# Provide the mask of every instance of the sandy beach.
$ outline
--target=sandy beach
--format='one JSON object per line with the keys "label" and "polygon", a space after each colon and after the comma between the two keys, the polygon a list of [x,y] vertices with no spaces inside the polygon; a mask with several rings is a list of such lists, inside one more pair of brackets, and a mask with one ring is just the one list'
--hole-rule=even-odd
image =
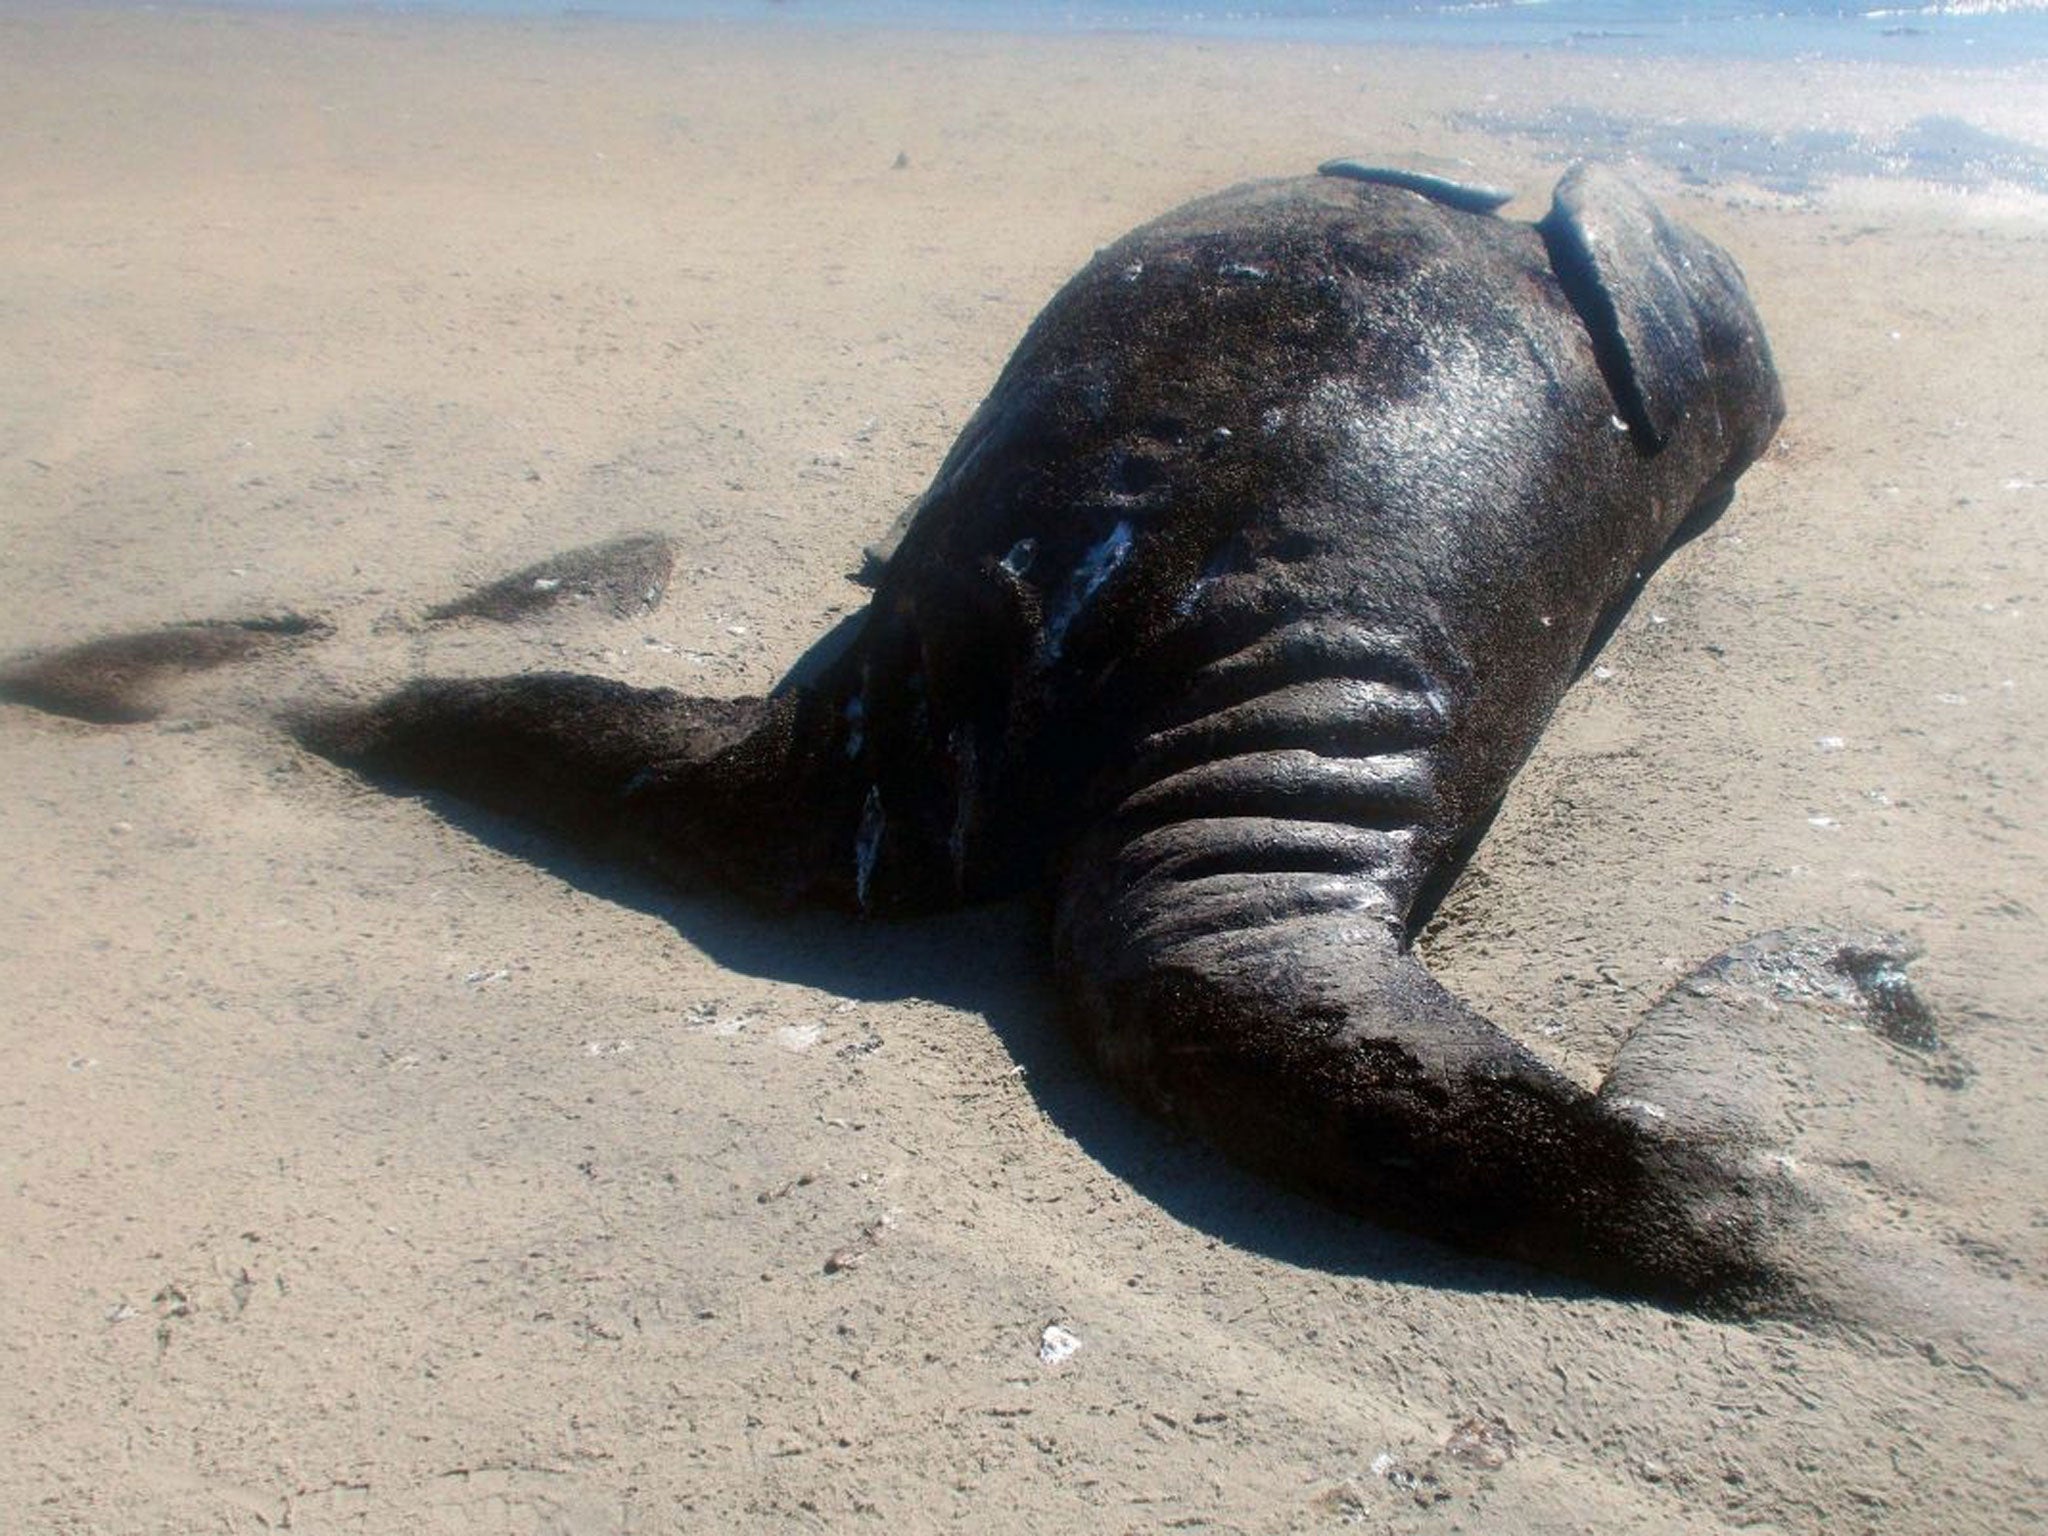
{"label": "sandy beach", "polygon": [[[2048,1523],[2045,1363],[1991,1335],[1965,1347],[1679,1315],[1366,1226],[1272,1189],[1129,1109],[1072,1056],[1049,995],[1040,914],[1023,904],[898,925],[766,916],[575,857],[538,836],[367,789],[266,723],[277,700],[429,673],[564,668],[709,693],[762,692],[861,592],[846,573],[927,479],[1035,311],[1099,245],[1195,194],[1343,156],[1430,156],[1521,192],[1509,215],[1539,216],[1570,148],[1509,127],[1566,102],[1619,117],[1889,134],[1938,116],[2048,146],[2048,73],[1058,37],[4,4],[0,30],[0,656],[173,620],[299,610],[335,624],[325,646],[192,684],[157,723],[96,728],[0,704],[0,1023],[7,1066],[0,1096],[0,1527],[27,1532],[1283,1531],[2020,1532]],[[1791,416],[1721,522],[1671,560],[1561,713],[1424,944],[1445,983],[1591,1081],[1642,1010],[1698,961],[1753,933],[1809,923],[1901,930],[1967,1082],[1891,1104],[1828,1103],[1901,1208],[2021,1296],[2048,1294],[2048,715],[2047,196],[1865,176],[1791,195],[1639,162],[1640,181],[1741,260],[1771,333]],[[647,528],[676,541],[675,584],[646,619],[428,632],[422,609],[558,549]]]}

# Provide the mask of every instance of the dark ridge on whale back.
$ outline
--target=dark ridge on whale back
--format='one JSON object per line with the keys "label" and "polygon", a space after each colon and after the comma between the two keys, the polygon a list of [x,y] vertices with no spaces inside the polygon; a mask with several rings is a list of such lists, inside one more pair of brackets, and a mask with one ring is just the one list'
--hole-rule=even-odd
{"label": "dark ridge on whale back", "polygon": [[1420,171],[1371,165],[1352,159],[1336,159],[1319,164],[1318,173],[1326,176],[1394,187],[1413,192],[1460,211],[1491,214],[1513,199],[1514,192],[1482,184],[1464,182]]}

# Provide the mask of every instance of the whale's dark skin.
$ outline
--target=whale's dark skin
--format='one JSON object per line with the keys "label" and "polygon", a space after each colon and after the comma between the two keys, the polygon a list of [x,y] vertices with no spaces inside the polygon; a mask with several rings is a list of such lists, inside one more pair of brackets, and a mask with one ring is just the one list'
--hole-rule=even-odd
{"label": "whale's dark skin", "polygon": [[1410,188],[1328,176],[1244,186],[1181,208],[1103,251],[1046,307],[939,471],[846,651],[807,682],[764,700],[714,703],[572,677],[420,683],[368,711],[309,721],[309,738],[343,760],[617,841],[679,874],[707,868],[773,901],[820,900],[876,914],[947,906],[1051,884],[1058,979],[1079,1042],[1117,1082],[1243,1160],[1354,1209],[1631,1288],[1689,1300],[1767,1284],[1748,1235],[1770,1221],[1769,1191],[1556,1073],[1436,985],[1408,948],[1418,907],[1501,798],[1607,615],[1697,511],[1717,505],[1774,434],[1783,406],[1761,327],[1733,263],[1607,173],[1579,171],[1540,228],[1460,208]]}
{"label": "whale's dark skin", "polygon": [[1774,1236],[1805,1200],[1741,1125],[1652,1100],[1683,1095],[1682,1029],[1647,1021],[1599,1093],[1566,1079],[1433,982],[1409,946],[1414,927],[1489,817],[1610,618],[1690,522],[1714,512],[1775,433],[1783,402],[1758,318],[1732,261],[1600,169],[1573,171],[1540,225],[1508,221],[1420,180],[1347,164],[1342,174],[1246,185],[1180,208],[1102,251],[1045,309],[945,461],[843,645],[766,699],[709,700],[564,674],[416,683],[375,704],[300,713],[302,740],[374,776],[451,791],[698,879],[707,872],[773,902],[820,901],[880,916],[1050,888],[1058,981],[1078,1041],[1130,1093],[1256,1167],[1372,1217],[1685,1303],[1769,1300],[1789,1287]]}

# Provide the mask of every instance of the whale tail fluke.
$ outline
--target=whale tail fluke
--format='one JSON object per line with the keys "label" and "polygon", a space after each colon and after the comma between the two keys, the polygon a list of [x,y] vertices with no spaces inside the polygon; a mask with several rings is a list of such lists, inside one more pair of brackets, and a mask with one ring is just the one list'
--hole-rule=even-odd
{"label": "whale tail fluke", "polygon": [[419,680],[366,705],[322,703],[286,711],[285,723],[304,746],[382,785],[450,795],[599,850],[629,857],[682,884],[717,883],[778,904],[804,899],[851,899],[852,872],[836,875],[829,849],[851,846],[859,810],[836,738],[844,725],[807,690],[770,697],[704,698],[582,675],[545,673],[492,678]]}
{"label": "whale tail fluke", "polygon": [[[544,673],[480,679],[427,678],[367,703],[322,698],[275,711],[302,746],[390,787],[449,794],[576,841],[651,863],[667,878],[694,884],[705,877],[778,904],[805,898],[855,905],[854,848],[861,807],[847,767],[846,723],[796,675],[774,697],[706,698],[581,675]],[[181,705],[181,679],[270,657],[335,633],[325,620],[288,615],[175,624],[29,655],[0,667],[0,699],[94,724],[146,723]],[[631,618],[659,604],[671,574],[674,551],[660,535],[638,534],[571,549],[424,610],[408,627],[421,634],[476,623],[525,625],[584,614],[612,620]]]}
{"label": "whale tail fluke", "polygon": [[[91,724],[137,724],[159,719],[172,704],[178,681],[230,665],[254,662],[333,635],[335,626],[324,619],[285,612],[237,619],[182,622],[31,654],[0,665],[0,699]],[[613,619],[632,618],[657,606],[668,586],[675,556],[667,538],[643,532],[568,550],[425,610],[418,619],[425,630],[474,620],[511,625],[579,611],[593,611]]]}
{"label": "whale tail fluke", "polygon": [[675,554],[669,541],[659,534],[639,533],[564,551],[428,609],[424,616],[431,623],[473,618],[497,622],[518,622],[562,607],[591,607],[621,621],[646,613],[659,605],[672,575]]}
{"label": "whale tail fluke", "polygon": [[647,690],[588,675],[532,674],[488,679],[422,679],[366,705],[322,703],[287,708],[283,722],[302,745],[373,780],[453,794],[495,811],[521,815],[566,834],[597,834],[633,796],[639,778],[656,766],[707,757],[730,736],[742,735],[759,712],[760,700],[694,701],[668,690]]}
{"label": "whale tail fluke", "polygon": [[91,724],[126,724],[151,721],[163,713],[165,692],[178,679],[231,664],[252,661],[328,635],[331,625],[293,613],[240,620],[193,622],[113,636],[23,658],[0,669],[0,698]]}

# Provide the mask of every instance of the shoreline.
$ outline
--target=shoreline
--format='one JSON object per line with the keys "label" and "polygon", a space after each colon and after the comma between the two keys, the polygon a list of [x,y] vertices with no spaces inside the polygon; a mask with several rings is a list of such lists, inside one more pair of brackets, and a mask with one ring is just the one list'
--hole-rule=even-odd
{"label": "shoreline", "polygon": [[[1912,217],[1916,199],[1949,215],[2027,222],[2048,219],[2048,58],[1961,68],[1872,59],[1644,55],[1625,78],[1608,57],[1565,51],[1533,56],[1508,44],[1322,42],[1153,32],[1007,31],[966,26],[936,30],[824,18],[732,20],[724,17],[478,9],[435,3],[411,9],[322,0],[163,0],[138,14],[120,0],[85,0],[70,13],[104,18],[150,14],[187,26],[370,29],[394,38],[419,29],[451,42],[467,36],[533,40],[596,51],[629,38],[676,56],[695,48],[736,48],[768,59],[780,50],[846,49],[882,62],[898,47],[954,53],[965,60],[1042,57],[1047,68],[1069,68],[1107,57],[1235,60],[1282,80],[1308,69],[1370,80],[1392,59],[1435,74],[1456,74],[1480,54],[1508,67],[1440,121],[1469,165],[1525,163],[1556,165],[1587,157],[1627,164],[1673,191],[1808,207],[1879,207],[1892,217]],[[0,0],[0,15],[32,31],[55,16],[41,0]],[[1756,94],[1738,124],[1724,110],[1718,80],[1733,74]],[[1369,154],[1371,147],[1339,143],[1334,134],[1322,157]],[[2011,86],[1992,94],[1979,88],[1988,76]]]}
{"label": "shoreline", "polygon": [[1639,7],[1617,14],[1598,6],[1583,14],[1537,6],[1411,8],[1342,16],[1177,8],[1163,12],[1021,0],[992,15],[969,18],[952,0],[868,0],[818,16],[794,0],[616,0],[610,4],[572,5],[531,0],[220,0],[228,8],[255,10],[635,23],[706,22],[803,31],[816,27],[1003,36],[1127,37],[1339,47],[1411,46],[1539,55],[1560,51],[1610,59],[1674,58],[1700,62],[1751,63],[1798,59],[1987,69],[2048,60],[2048,7],[2026,6],[1980,11],[1906,7],[1875,9],[1858,16],[1777,12],[1766,15],[1644,15]]}

